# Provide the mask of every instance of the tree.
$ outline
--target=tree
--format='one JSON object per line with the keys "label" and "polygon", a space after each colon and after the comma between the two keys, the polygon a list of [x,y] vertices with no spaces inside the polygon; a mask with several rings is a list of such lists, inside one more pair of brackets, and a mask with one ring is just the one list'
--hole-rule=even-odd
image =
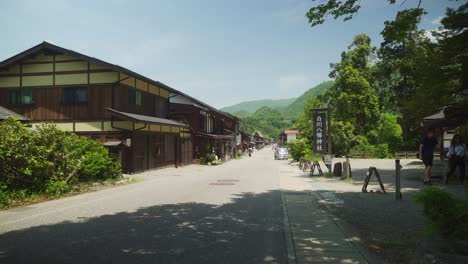
{"label": "tree", "polygon": [[460,91],[468,89],[468,3],[465,3],[456,10],[449,7],[446,12],[446,17],[441,20],[442,27],[438,31],[434,32],[437,38],[443,58],[442,67],[441,66],[442,73],[452,79],[461,80],[458,87]]}
{"label": "tree", "polygon": [[463,59],[454,54],[463,54],[462,45],[457,46],[461,48],[455,52],[451,50],[458,45],[447,46],[441,45],[448,39],[441,37],[439,43],[431,42],[426,36],[424,31],[418,28],[421,18],[425,14],[424,10],[418,8],[399,11],[394,20],[385,22],[385,26],[381,34],[384,39],[378,54],[380,59],[377,69],[379,80],[385,85],[383,90],[388,89],[401,116],[399,122],[402,127],[404,140],[410,147],[418,134],[420,120],[424,117],[433,113],[453,100],[454,91],[460,86],[456,83],[462,78],[461,67]]}
{"label": "tree", "polygon": [[344,52],[340,62],[332,65],[331,77],[335,78],[335,84],[325,93],[324,98],[333,108],[333,117],[334,121],[353,124],[354,126],[354,133],[370,138],[373,134],[380,120],[380,110],[378,97],[376,95],[375,88],[371,86],[372,70],[370,63],[375,50],[371,45],[371,40],[366,34],[358,34],[354,39],[347,52]]}
{"label": "tree", "polygon": [[[354,15],[358,13],[361,7],[360,4],[360,0],[329,0],[324,3],[316,5],[310,8],[306,15],[312,27],[323,24],[328,16],[332,16],[335,20],[341,17],[345,17],[342,20],[347,21],[353,18]],[[422,0],[417,0],[417,9],[421,9],[420,8],[422,4]],[[391,5],[395,4],[398,0],[385,0]],[[405,4],[408,1],[404,0],[401,5]],[[448,0],[451,1],[460,1],[458,0]],[[312,0],[314,2],[318,0]]]}
{"label": "tree", "polygon": [[280,112],[271,108],[265,106],[259,109],[254,113],[250,116],[240,118],[240,129],[252,135],[255,132],[259,132],[263,135],[267,137],[276,138],[280,135],[282,131],[286,129],[290,126],[287,122],[283,121],[283,118]]}

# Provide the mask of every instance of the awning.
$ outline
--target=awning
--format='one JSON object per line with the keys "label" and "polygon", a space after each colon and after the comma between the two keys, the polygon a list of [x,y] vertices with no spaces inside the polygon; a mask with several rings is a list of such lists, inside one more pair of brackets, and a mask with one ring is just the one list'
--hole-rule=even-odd
{"label": "awning", "polygon": [[180,127],[184,127],[184,128],[188,127],[188,125],[183,123],[168,119],[161,118],[150,116],[136,114],[132,113],[122,112],[111,108],[107,108],[107,111],[111,112],[112,115],[126,120],[138,122],[146,124],[153,124],[164,125]]}
{"label": "awning", "polygon": [[105,143],[104,141],[103,146],[107,147],[111,147],[126,146],[122,141],[108,141],[106,142]]}
{"label": "awning", "polygon": [[230,135],[222,134],[224,135],[216,134],[210,134],[198,132],[194,134],[196,135],[194,136],[204,137],[214,139],[225,139],[230,140],[235,138],[235,136],[234,135]]}
{"label": "awning", "polygon": [[0,120],[4,120],[5,119],[9,116],[22,121],[30,120],[25,117],[8,109],[1,106],[0,107]]}

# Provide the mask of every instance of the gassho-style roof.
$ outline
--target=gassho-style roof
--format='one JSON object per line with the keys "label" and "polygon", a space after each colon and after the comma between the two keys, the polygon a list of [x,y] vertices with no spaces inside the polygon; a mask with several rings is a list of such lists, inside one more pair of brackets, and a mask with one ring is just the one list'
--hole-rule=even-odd
{"label": "gassho-style roof", "polygon": [[114,64],[92,57],[83,54],[72,50],[63,48],[45,41],[37,45],[20,53],[5,60],[0,63],[0,69],[5,68],[14,63],[34,55],[41,51],[46,51],[58,53],[69,54],[84,60],[98,64],[108,67],[113,70],[121,72],[128,75],[133,75],[133,76],[148,82],[159,87],[167,90],[172,94],[170,97],[177,95],[181,95],[202,106],[210,110],[218,113],[233,119],[237,119],[237,118],[228,113],[219,110],[189,95],[175,89],[161,82],[153,80],[130,70],[121,66]]}
{"label": "gassho-style roof", "polygon": [[3,120],[10,116],[11,117],[12,117],[19,120],[24,121],[28,120],[27,118],[19,114],[1,106],[0,107],[0,120]]}
{"label": "gassho-style roof", "polygon": [[110,112],[113,115],[120,118],[131,121],[134,121],[146,124],[171,125],[170,126],[182,127],[186,128],[189,125],[172,120],[155,117],[125,112],[118,111],[114,109],[110,108],[105,109]]}

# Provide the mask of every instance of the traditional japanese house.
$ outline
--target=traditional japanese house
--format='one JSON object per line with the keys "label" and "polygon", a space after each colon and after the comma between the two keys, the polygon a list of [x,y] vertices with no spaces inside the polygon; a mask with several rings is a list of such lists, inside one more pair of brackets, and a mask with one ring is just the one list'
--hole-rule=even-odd
{"label": "traditional japanese house", "polygon": [[257,132],[255,132],[253,136],[253,140],[251,140],[255,142],[255,145],[258,150],[259,149],[263,148],[265,145],[266,141],[264,137],[263,137],[261,133]]}
{"label": "traditional japanese house", "polygon": [[185,138],[189,131],[187,124],[169,119],[169,98],[182,92],[122,67],[45,42],[0,62],[0,106],[27,118],[33,127],[40,123],[54,123],[58,128],[97,140],[109,147],[122,164],[124,172],[131,173],[167,166],[177,166],[181,160],[181,138]]}
{"label": "traditional japanese house", "polygon": [[228,160],[235,156],[237,142],[236,137],[238,133],[239,120],[228,113],[221,111],[198,100],[181,94],[173,96],[170,100],[170,117],[181,122],[189,124],[191,135],[184,134],[183,144],[187,147],[182,150],[184,159],[182,163],[191,163],[193,159],[198,159],[205,156],[209,153],[214,153],[221,159]]}
{"label": "traditional japanese house", "polygon": [[240,144],[237,145],[237,149],[243,152],[244,152],[249,148],[254,146],[255,145],[251,143],[251,138],[253,137],[249,134],[243,131],[239,130],[240,140]]}

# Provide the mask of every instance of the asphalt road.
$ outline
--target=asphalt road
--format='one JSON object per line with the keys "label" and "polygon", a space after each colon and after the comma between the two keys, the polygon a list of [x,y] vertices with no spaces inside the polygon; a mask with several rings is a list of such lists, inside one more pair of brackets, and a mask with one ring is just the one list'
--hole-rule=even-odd
{"label": "asphalt road", "polygon": [[273,161],[273,151],[267,149],[254,153],[252,158],[246,157],[240,160],[234,160],[215,167],[193,165],[176,169],[167,169],[148,172],[140,175],[141,181],[137,183],[29,206],[22,207],[0,212],[0,263],[209,263],[287,263],[286,244],[283,229],[283,216],[280,187],[281,181],[280,169],[288,161]]}

